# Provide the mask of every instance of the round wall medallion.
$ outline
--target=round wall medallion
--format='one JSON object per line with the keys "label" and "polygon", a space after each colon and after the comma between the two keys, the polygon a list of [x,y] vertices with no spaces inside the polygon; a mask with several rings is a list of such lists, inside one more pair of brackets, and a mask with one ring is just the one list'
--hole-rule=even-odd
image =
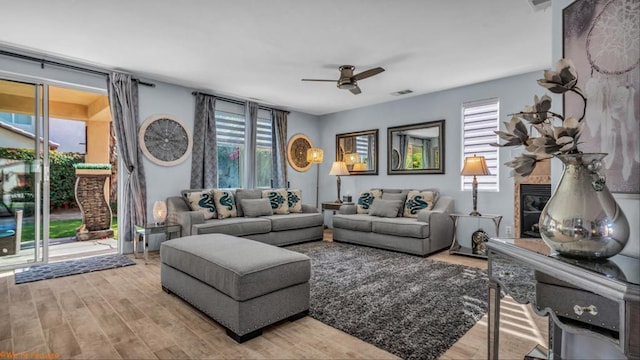
{"label": "round wall medallion", "polygon": [[183,122],[172,115],[168,114],[154,114],[145,119],[140,128],[138,136],[141,149],[147,158],[158,165],[167,166],[174,166],[184,161],[190,154],[192,147],[192,139],[191,135]]}
{"label": "round wall medallion", "polygon": [[288,143],[287,154],[287,158],[289,163],[296,171],[303,172],[308,171],[312,164],[307,160],[307,150],[313,147],[311,142],[309,138],[305,135],[301,134],[296,134],[290,138]]}

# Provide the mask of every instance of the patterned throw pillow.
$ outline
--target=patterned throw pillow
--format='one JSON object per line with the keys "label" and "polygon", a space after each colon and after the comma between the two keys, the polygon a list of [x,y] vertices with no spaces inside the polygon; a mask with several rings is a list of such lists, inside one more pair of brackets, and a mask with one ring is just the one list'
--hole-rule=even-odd
{"label": "patterned throw pillow", "polygon": [[273,214],[289,214],[288,199],[287,189],[272,189],[270,190],[263,190],[262,195],[263,198],[268,198],[270,202]]}
{"label": "patterned throw pillow", "polygon": [[437,193],[433,191],[421,191],[413,190],[408,193],[406,202],[405,203],[403,216],[408,217],[417,218],[417,213],[422,210],[426,209],[429,210],[433,209],[434,206],[437,199]]}
{"label": "patterned throw pillow", "polygon": [[212,190],[198,190],[188,191],[186,190],[182,192],[183,197],[192,211],[198,211],[203,213],[205,219],[211,219],[216,217],[216,209],[213,196]]}
{"label": "patterned throw pillow", "polygon": [[357,214],[367,214],[375,198],[381,198],[382,193],[381,190],[371,190],[365,191],[360,193],[357,203]]}
{"label": "patterned throw pillow", "polygon": [[229,190],[213,190],[215,205],[218,215],[218,219],[221,219],[233,217],[237,217],[237,209],[235,201],[233,192]]}
{"label": "patterned throw pillow", "polygon": [[287,190],[287,200],[289,211],[289,212],[294,213],[302,213],[302,209],[301,190]]}

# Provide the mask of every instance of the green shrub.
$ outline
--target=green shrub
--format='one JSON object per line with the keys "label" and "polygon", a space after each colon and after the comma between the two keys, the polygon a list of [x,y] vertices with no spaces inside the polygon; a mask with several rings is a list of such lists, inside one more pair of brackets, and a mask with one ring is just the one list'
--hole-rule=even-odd
{"label": "green shrub", "polygon": [[[50,167],[50,202],[51,208],[67,207],[74,206],[75,202],[75,196],[74,191],[76,178],[75,173],[74,164],[81,163],[84,161],[84,155],[79,153],[59,152],[55,150],[49,151]],[[30,162],[34,161],[35,155],[34,150],[30,149],[0,148],[0,158],[19,160]],[[28,191],[33,198],[32,184],[30,183]],[[18,191],[24,194],[28,189],[19,189]],[[32,174],[29,174],[31,179],[33,178]]]}

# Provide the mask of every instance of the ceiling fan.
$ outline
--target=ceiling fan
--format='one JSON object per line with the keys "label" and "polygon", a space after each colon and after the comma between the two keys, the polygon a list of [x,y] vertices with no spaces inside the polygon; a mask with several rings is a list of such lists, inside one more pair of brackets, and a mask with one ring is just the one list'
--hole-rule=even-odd
{"label": "ceiling fan", "polygon": [[333,82],[336,82],[338,89],[348,89],[352,94],[357,95],[361,93],[361,90],[358,86],[357,81],[371,77],[385,71],[385,69],[381,67],[373,68],[354,75],[353,73],[355,69],[355,67],[351,65],[343,65],[339,67],[340,73],[340,78],[337,80],[313,79],[300,79],[303,81]]}

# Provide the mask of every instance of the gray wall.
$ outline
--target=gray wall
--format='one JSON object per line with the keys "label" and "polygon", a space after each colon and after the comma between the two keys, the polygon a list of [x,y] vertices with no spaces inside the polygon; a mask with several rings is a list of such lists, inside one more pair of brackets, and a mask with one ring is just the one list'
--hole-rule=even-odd
{"label": "gray wall", "polygon": [[[335,134],[360,130],[379,129],[379,176],[350,176],[342,177],[342,194],[351,193],[355,197],[363,190],[374,187],[409,188],[439,188],[442,194],[452,196],[455,200],[456,212],[469,213],[472,208],[472,195],[470,191],[461,191],[461,180],[460,173],[463,161],[461,148],[462,132],[462,104],[469,101],[498,98],[500,102],[499,114],[501,123],[510,120],[509,114],[522,110],[525,105],[532,103],[534,95],[544,93],[543,89],[537,85],[536,80],[542,77],[542,71],[530,73],[400,100],[348,111],[322,116],[320,120],[322,124],[322,146],[325,151],[325,160],[321,168],[321,200],[326,201],[336,199],[336,178],[328,174],[331,164],[331,159],[335,159]],[[387,175],[387,127],[445,119],[445,174],[427,175]],[[513,228],[513,204],[514,184],[509,168],[501,165],[499,181],[500,192],[478,192],[478,211],[482,213],[500,214],[504,217],[500,228],[503,235],[506,226]],[[465,231],[464,223],[474,230],[481,227],[493,236],[493,226],[490,220],[460,220],[461,229],[459,238],[470,238],[471,231]],[[513,149],[506,148],[499,151],[499,164],[512,158]]]}

